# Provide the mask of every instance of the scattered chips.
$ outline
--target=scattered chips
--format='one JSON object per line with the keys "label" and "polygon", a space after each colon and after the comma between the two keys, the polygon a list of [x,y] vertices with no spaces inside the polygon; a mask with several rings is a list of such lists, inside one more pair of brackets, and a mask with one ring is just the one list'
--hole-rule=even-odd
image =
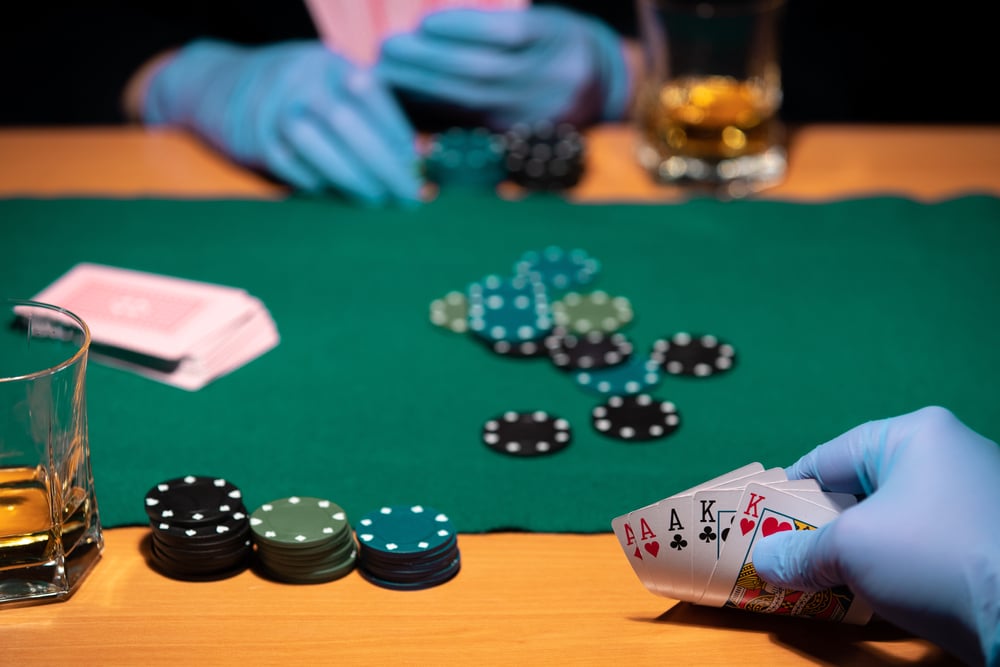
{"label": "scattered chips", "polygon": [[626,297],[612,297],[602,289],[585,294],[570,292],[552,304],[552,314],[556,325],[562,327],[575,334],[585,334],[592,331],[601,331],[607,333],[616,332],[634,319],[631,303]]}
{"label": "scattered chips", "polygon": [[564,449],[570,444],[572,437],[570,426],[566,420],[552,416],[543,411],[525,412],[509,411],[484,423],[482,436],[483,442],[491,449],[508,455],[528,457],[545,455],[555,453]]}
{"label": "scattered chips", "polygon": [[664,371],[673,375],[681,375],[705,377],[730,370],[735,362],[735,351],[731,345],[722,342],[714,336],[710,335],[693,336],[686,332],[679,332],[668,338],[660,339],[654,342],[652,356]]}
{"label": "scattered chips", "polygon": [[365,515],[358,521],[356,532],[359,549],[358,570],[368,581],[385,588],[400,590],[425,589],[448,581],[459,572],[461,560],[455,528],[445,514],[430,507],[397,505],[382,507]]}
{"label": "scattered chips", "polygon": [[610,437],[626,441],[647,441],[662,438],[672,433],[679,427],[680,419],[674,404],[669,401],[656,401],[647,393],[628,396],[612,396],[605,404],[595,407],[592,412],[592,424],[597,431]]}

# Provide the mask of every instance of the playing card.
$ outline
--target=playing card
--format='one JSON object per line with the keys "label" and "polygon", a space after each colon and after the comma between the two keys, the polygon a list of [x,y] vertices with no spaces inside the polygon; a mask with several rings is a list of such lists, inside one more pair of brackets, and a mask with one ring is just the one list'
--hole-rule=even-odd
{"label": "playing card", "polygon": [[754,545],[761,539],[776,532],[788,530],[812,530],[832,520],[839,514],[838,510],[825,507],[764,484],[750,483],[744,491],[728,538],[701,600],[703,604],[731,607],[761,613],[795,616],[804,616],[833,621],[862,624],[870,618],[871,610],[854,596],[847,587],[838,587],[811,593],[790,590],[768,585],[757,575],[752,562]]}
{"label": "playing card", "polygon": [[690,594],[691,565],[689,548],[690,544],[691,504],[692,495],[699,489],[732,481],[763,470],[761,463],[751,463],[717,477],[665,499],[616,518],[612,522],[612,527],[626,556],[640,580],[652,592],[677,599]]}
{"label": "playing card", "polygon": [[472,8],[484,10],[522,9],[530,5],[530,0],[376,0],[370,1],[348,0],[307,0],[307,5],[314,24],[324,43],[330,48],[358,64],[369,66],[376,62],[382,42],[389,36],[413,30],[418,26],[423,17],[433,12],[451,8]]}
{"label": "playing card", "polygon": [[691,552],[692,566],[692,594],[688,601],[699,602],[731,529],[730,524],[746,486],[751,482],[768,483],[776,483],[787,482],[783,468],[772,468],[695,492],[693,500],[693,531],[695,535]]}

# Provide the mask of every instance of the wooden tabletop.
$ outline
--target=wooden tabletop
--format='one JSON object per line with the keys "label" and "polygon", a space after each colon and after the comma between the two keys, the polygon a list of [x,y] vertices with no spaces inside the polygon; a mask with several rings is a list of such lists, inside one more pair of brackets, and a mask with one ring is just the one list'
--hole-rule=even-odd
{"label": "wooden tabletop", "polygon": [[[147,567],[143,553],[146,528],[107,529],[104,557],[73,598],[63,603],[0,609],[0,665],[175,665],[590,664],[661,665],[957,665],[936,647],[879,622],[860,628],[697,607],[652,595],[636,580],[613,535],[500,533],[459,535],[464,568],[449,584],[423,591],[401,592],[378,589],[355,574],[324,585],[296,586],[268,582],[250,571],[217,583],[185,583],[164,578]],[[282,197],[285,190],[231,165],[182,132],[84,128],[0,130],[0,196],[95,196]],[[931,201],[972,193],[1000,194],[1000,128],[812,126],[794,132],[787,181],[759,196],[807,202],[887,193]],[[588,134],[590,153],[586,180],[571,196],[581,201],[676,201],[684,195],[652,184],[631,157],[634,135],[629,127],[609,125]]]}

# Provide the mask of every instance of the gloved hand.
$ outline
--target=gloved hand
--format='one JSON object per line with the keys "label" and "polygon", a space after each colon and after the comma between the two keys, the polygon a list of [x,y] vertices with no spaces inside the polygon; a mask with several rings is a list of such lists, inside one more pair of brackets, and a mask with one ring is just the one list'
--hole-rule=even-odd
{"label": "gloved hand", "polygon": [[265,169],[297,188],[313,192],[330,188],[369,204],[420,201],[413,130],[392,96],[375,77],[313,41],[287,42],[265,47],[246,48],[215,40],[200,40],[183,47],[153,74],[143,99],[142,118],[148,124],[175,124],[187,127],[243,165]]}
{"label": "gloved hand", "polygon": [[561,8],[538,6],[523,10],[491,11],[460,9],[442,11],[427,16],[415,31],[386,39],[375,72],[397,90],[432,104],[453,106],[478,113],[486,126],[503,131],[518,122],[565,121],[582,127],[601,120],[623,119],[627,110],[630,82],[621,39],[610,27],[599,21]]}
{"label": "gloved hand", "polygon": [[944,408],[930,407],[900,417],[864,424],[811,451],[787,470],[789,479],[814,478],[828,491],[867,494],[865,499],[816,531],[781,532],[764,539],[756,546],[753,561],[759,575],[768,583],[800,590],[816,590],[844,583],[888,621],[941,645],[969,664],[1000,665],[1000,446],[969,429]]}

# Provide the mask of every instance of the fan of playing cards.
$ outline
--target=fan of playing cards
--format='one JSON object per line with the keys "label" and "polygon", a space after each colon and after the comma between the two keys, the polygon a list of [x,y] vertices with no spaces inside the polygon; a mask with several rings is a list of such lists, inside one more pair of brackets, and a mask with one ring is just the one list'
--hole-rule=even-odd
{"label": "fan of playing cards", "polygon": [[782,468],[765,469],[760,463],[753,463],[612,520],[612,527],[629,561],[645,587],[658,595],[708,606],[736,608],[759,613],[806,617],[864,625],[871,617],[871,610],[845,586],[813,592],[792,591],[768,585],[757,575],[752,560],[754,545],[761,539],[778,531],[815,529],[857,502],[854,495],[824,492],[814,480],[788,480]]}
{"label": "fan of playing cards", "polygon": [[59,306],[82,318],[90,328],[92,341],[90,355],[94,360],[125,369],[164,383],[193,391],[257,358],[278,344],[279,334],[270,314],[260,301],[242,289],[81,262],[32,299]]}

